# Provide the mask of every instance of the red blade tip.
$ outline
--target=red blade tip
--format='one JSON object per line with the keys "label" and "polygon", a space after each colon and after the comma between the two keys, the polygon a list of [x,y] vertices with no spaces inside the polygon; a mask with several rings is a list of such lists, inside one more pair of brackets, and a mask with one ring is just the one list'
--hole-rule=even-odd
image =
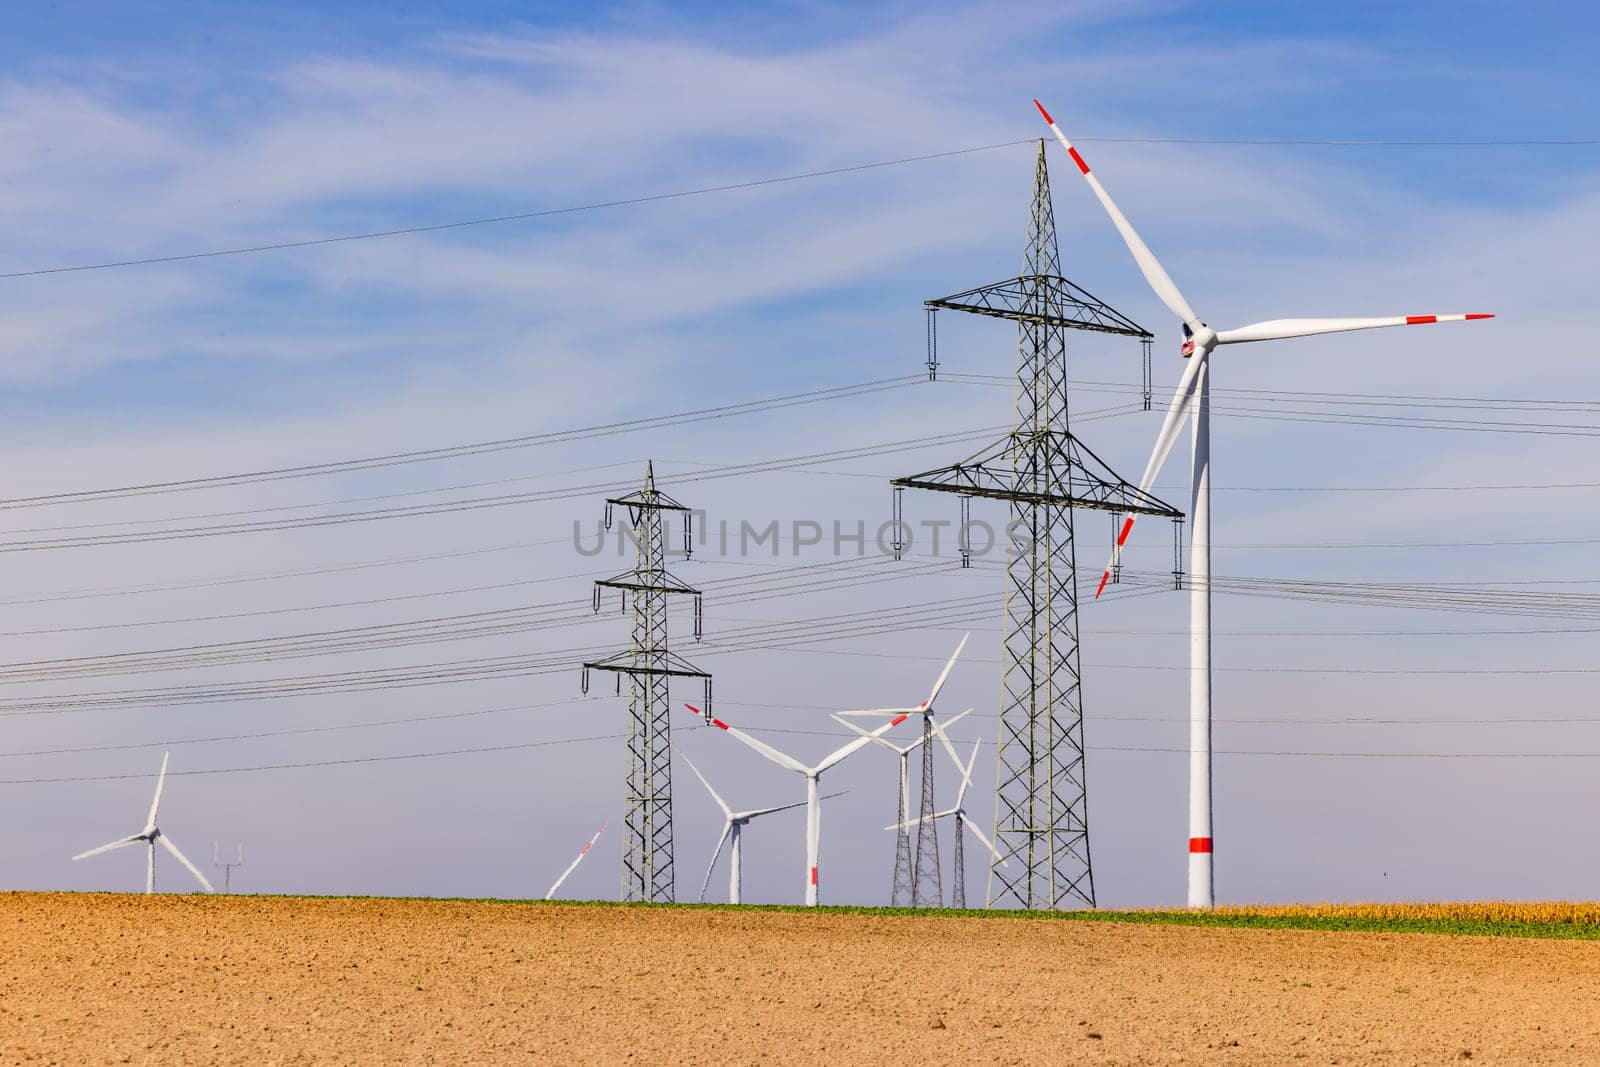
{"label": "red blade tip", "polygon": [[1108,582],[1110,575],[1110,571],[1108,568],[1104,573],[1096,591],[1094,599],[1098,600],[1103,592]]}
{"label": "red blade tip", "polygon": [[701,709],[689,703],[685,703],[685,708],[696,714],[702,714]]}
{"label": "red blade tip", "polygon": [[1041,103],[1035,98],[1033,102],[1044,119],[1049,125],[1054,126],[1054,121]]}
{"label": "red blade tip", "polygon": [[1496,316],[1493,314],[1481,314],[1483,313],[1473,314],[1470,313],[1465,316],[1468,321],[1491,319]]}

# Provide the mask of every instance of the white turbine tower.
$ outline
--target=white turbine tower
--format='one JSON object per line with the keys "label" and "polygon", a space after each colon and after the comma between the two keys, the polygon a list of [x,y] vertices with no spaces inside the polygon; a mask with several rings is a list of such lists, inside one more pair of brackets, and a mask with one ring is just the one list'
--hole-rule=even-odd
{"label": "white turbine tower", "polygon": [[[1219,345],[1284,339],[1385,327],[1490,319],[1490,314],[1452,314],[1349,318],[1304,318],[1271,320],[1219,332],[1202,322],[1162,266],[1042,105],[1034,103],[1106,211],[1154,293],[1182,322],[1182,355],[1188,360],[1138,488],[1149,492],[1187,417],[1193,412],[1192,504],[1190,518],[1191,555],[1190,644],[1190,809],[1188,906],[1204,909],[1213,905],[1211,750],[1211,722],[1210,453],[1210,353]],[[1096,599],[1103,591],[1135,521],[1128,515],[1117,537],[1112,557],[1096,591]]]}
{"label": "white turbine tower", "polygon": [[604,821],[595,833],[583,847],[575,858],[552,885],[545,896],[545,900],[552,900],[556,893],[592,848],[605,829],[607,825]]}
{"label": "white turbine tower", "polygon": [[[704,901],[710,878],[725,843],[729,844],[729,904],[742,904],[742,830],[753,818],[806,806],[805,800],[784,805],[734,812],[688,757],[684,756],[685,761],[724,814],[725,821],[702,883],[699,900]],[[821,796],[821,801],[842,795],[842,792]]]}
{"label": "white turbine tower", "polygon": [[[725,731],[773,763],[804,776],[807,790],[806,874],[805,905],[814,907],[818,902],[820,831],[820,808],[819,781],[822,774],[869,743],[874,737],[881,736],[907,719],[910,711],[899,713],[888,723],[865,736],[859,737],[836,750],[814,765],[808,766],[743,731],[713,717],[711,725]],[[700,715],[700,710],[692,705],[685,706]]]}
{"label": "white turbine tower", "polygon": [[99,847],[88,850],[72,857],[73,862],[141,842],[147,844],[147,876],[145,892],[152,895],[155,890],[155,847],[158,842],[197,879],[206,892],[214,892],[213,887],[202,873],[157,826],[158,809],[163,789],[168,764],[169,754],[164,755],[156,789],[144,827],[140,832]]}

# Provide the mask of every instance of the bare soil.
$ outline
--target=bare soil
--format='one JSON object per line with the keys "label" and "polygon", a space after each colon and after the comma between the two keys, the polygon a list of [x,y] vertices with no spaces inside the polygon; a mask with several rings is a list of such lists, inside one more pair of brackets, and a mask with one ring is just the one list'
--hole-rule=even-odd
{"label": "bare soil", "polygon": [[751,1063],[993,1062],[998,1063],[1321,1063],[1600,1062],[1600,942],[1087,923],[1011,918],[975,919],[410,901],[0,894],[0,1063],[622,1062]]}

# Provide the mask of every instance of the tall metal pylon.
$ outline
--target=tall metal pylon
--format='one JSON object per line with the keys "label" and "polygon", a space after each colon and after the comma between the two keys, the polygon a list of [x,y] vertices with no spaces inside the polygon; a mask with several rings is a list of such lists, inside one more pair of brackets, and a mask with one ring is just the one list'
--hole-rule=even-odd
{"label": "tall metal pylon", "polygon": [[665,512],[676,512],[682,515],[685,559],[691,550],[690,509],[655,487],[652,462],[648,462],[643,488],[633,493],[606,501],[605,528],[612,528],[615,507],[627,508],[635,546],[634,569],[595,583],[593,606],[599,611],[603,588],[621,590],[624,610],[632,593],[632,642],[624,652],[583,664],[582,689],[587,693],[591,669],[616,673],[619,693],[626,674],[630,681],[628,717],[621,900],[671,903],[675,898],[673,850],[669,679],[676,676],[704,680],[704,715],[711,716],[711,676],[668,650],[667,599],[674,594],[694,597],[694,636],[698,641],[702,632],[701,593],[666,571]]}
{"label": "tall metal pylon", "polygon": [[934,729],[931,709],[923,712],[920,818],[917,824],[917,843],[912,868],[912,907],[942,907],[943,900],[934,791]]}
{"label": "tall metal pylon", "polygon": [[1013,320],[1019,324],[1014,431],[960,463],[893,480],[896,529],[904,532],[902,490],[919,488],[961,495],[963,556],[969,552],[968,497],[1006,500],[1010,509],[994,838],[998,854],[991,862],[986,904],[1046,910],[1096,903],[1089,845],[1073,515],[1074,507],[1180,518],[1182,513],[1120,477],[1069,432],[1066,331],[1083,330],[1151,340],[1151,333],[1062,276],[1043,140],[1039,142],[1024,271],[1015,278],[927,302],[930,378],[937,378],[936,310],[947,309]]}
{"label": "tall metal pylon", "polygon": [[899,757],[899,774],[894,872],[891,891],[891,906],[909,906],[913,904],[915,893],[908,813],[909,799],[908,764],[905,752],[900,752]]}

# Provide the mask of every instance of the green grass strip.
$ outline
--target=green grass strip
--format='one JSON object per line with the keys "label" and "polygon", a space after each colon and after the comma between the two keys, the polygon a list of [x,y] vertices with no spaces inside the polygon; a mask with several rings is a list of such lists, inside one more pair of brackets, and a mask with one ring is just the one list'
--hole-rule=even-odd
{"label": "green grass strip", "polygon": [[383,902],[466,903],[513,906],[695,911],[727,911],[745,914],[772,913],[827,916],[854,915],[872,918],[955,919],[981,919],[991,921],[1086,922],[1219,928],[1417,934],[1588,940],[1600,940],[1600,923],[1576,922],[1540,922],[1457,918],[1417,919],[1324,915],[1287,915],[1245,910],[1213,912],[1178,910],[1092,910],[1041,912],[971,909],[924,909],[833,905],[810,908],[801,905],[657,904],[627,904],[603,900],[554,901],[489,898],[452,898],[237,894],[232,897],[184,895],[180,899],[223,902],[231,900],[342,900]]}

